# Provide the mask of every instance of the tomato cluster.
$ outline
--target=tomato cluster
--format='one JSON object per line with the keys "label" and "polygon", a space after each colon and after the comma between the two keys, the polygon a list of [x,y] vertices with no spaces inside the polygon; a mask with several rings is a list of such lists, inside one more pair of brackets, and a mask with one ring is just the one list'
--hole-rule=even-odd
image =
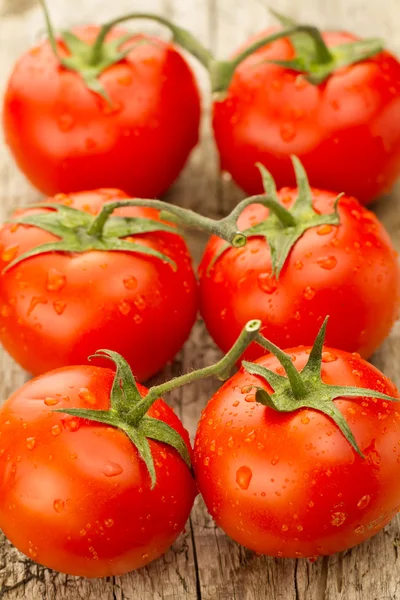
{"label": "tomato cluster", "polygon": [[[280,16],[283,28],[269,30],[248,41],[229,61],[218,61],[189,33],[157,15],[146,15],[170,28],[175,43],[190,51],[209,69],[215,98],[213,124],[222,165],[250,195],[219,221],[149,197],[159,196],[172,184],[197,141],[200,116],[199,92],[191,70],[175,45],[144,35],[134,36],[116,26],[136,13],[99,27],[90,26],[65,32],[56,39],[45,7],[49,39],[20,58],[9,81],[4,104],[4,134],[20,168],[37,188],[52,196],[41,203],[18,209],[0,230],[0,343],[34,378],[14,393],[0,409],[0,528],[22,552],[44,565],[69,574],[96,577],[119,575],[145,565],[166,551],[184,528],[198,490],[216,522],[231,538],[255,551],[277,557],[318,557],[350,548],[377,533],[400,509],[399,393],[392,382],[365,360],[380,346],[397,318],[400,301],[400,274],[396,252],[384,227],[365,205],[387,189],[400,173],[400,64],[376,39],[360,40],[345,33],[323,33]],[[189,336],[199,310],[214,340],[226,354],[218,363],[153,387],[141,385],[173,359]],[[227,380],[202,411],[193,448],[183,424],[161,397],[174,389],[212,374]],[[195,278],[190,254],[178,225],[199,228],[211,235]],[[227,379],[236,363],[240,371]]]}

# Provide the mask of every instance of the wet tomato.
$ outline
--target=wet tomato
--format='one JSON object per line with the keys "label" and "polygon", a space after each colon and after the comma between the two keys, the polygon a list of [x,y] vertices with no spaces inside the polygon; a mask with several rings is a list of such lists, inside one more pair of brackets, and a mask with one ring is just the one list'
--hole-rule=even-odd
{"label": "wet tomato", "polygon": [[[114,401],[112,387],[114,374],[111,369],[92,366],[74,366],[53,371],[30,381],[12,395],[0,410],[0,527],[13,544],[34,561],[64,573],[89,577],[102,577],[122,574],[145,565],[167,551],[184,528],[197,492],[190,470],[175,448],[166,443],[152,439],[147,440],[150,455],[145,458],[153,464],[155,485],[151,483],[149,471],[128,434],[143,448],[146,444],[144,437],[139,438],[141,429],[125,424],[127,433],[109,424],[93,421],[54,410],[88,409],[90,414],[105,416],[111,405],[118,412],[121,425],[133,403],[130,389],[131,401],[119,412],[121,405]],[[169,427],[180,437],[189,456],[191,452],[188,435],[178,418],[162,399],[157,399],[142,421],[161,422],[162,428]],[[118,390],[127,383],[119,372]],[[148,390],[138,385],[138,393],[143,397]]]}
{"label": "wet tomato", "polygon": [[[210,513],[220,527],[237,542],[259,553],[282,557],[316,557],[342,551],[360,543],[377,533],[397,514],[400,506],[400,451],[399,447],[400,413],[398,403],[374,398],[373,393],[382,393],[399,398],[395,386],[375,368],[358,356],[326,347],[322,353],[322,382],[335,386],[354,386],[337,389],[321,384],[315,390],[316,372],[309,375],[306,394],[296,399],[289,386],[284,370],[273,355],[263,356],[254,364],[248,363],[215,394],[203,412],[195,440],[195,469],[198,486]],[[301,372],[309,358],[310,348],[298,347],[286,351],[296,370]],[[350,428],[361,457],[334,421],[334,416],[343,428]],[[258,401],[257,388],[262,388],[270,395],[264,404]],[[268,375],[264,378],[257,373],[264,367],[272,371],[277,381]],[[331,397],[325,401],[326,390]]]}
{"label": "wet tomato", "polygon": [[134,207],[118,208],[104,225],[104,231],[90,235],[89,226],[108,202],[124,202],[126,195],[119,190],[104,190],[57,196],[42,208],[31,208],[18,212],[15,222],[6,224],[0,231],[0,315],[0,338],[3,346],[23,368],[35,375],[62,366],[87,363],[87,356],[105,346],[124,355],[139,380],[145,380],[162,368],[172,359],[188,337],[196,317],[198,300],[197,284],[185,242],[172,228],[160,220],[159,212],[151,208]]}

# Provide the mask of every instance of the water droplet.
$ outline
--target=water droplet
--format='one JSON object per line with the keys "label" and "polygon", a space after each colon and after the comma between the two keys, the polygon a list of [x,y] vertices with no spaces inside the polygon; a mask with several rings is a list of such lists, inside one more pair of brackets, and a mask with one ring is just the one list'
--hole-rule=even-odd
{"label": "water droplet", "polygon": [[108,102],[105,101],[102,105],[102,110],[103,114],[108,115],[116,114],[116,113],[120,112],[123,108],[123,104],[120,102],[113,102],[111,103],[107,101]]}
{"label": "water droplet", "polygon": [[66,276],[58,271],[57,269],[53,268],[48,270],[46,288],[49,291],[58,291],[62,289],[66,284]]}
{"label": "water droplet", "polygon": [[310,423],[310,421],[309,417],[305,416],[304,415],[301,419],[301,423],[306,425]]}
{"label": "water droplet", "polygon": [[59,513],[63,512],[63,511],[65,507],[65,503],[64,501],[60,499],[56,499],[53,504],[54,510]]}
{"label": "water droplet", "polygon": [[140,310],[144,310],[146,307],[146,302],[143,296],[139,295],[134,299],[134,303],[136,307]]}
{"label": "water droplet", "polygon": [[353,375],[358,377],[361,378],[363,374],[360,370],[354,369],[353,368],[352,373]]}
{"label": "water droplet", "polygon": [[308,286],[307,286],[304,291],[303,295],[305,299],[309,300],[313,299],[316,293],[314,289],[312,287]]}
{"label": "water droplet", "polygon": [[63,314],[64,311],[67,305],[66,302],[59,300],[53,302],[53,307],[56,313],[59,315]]}
{"label": "water droplet", "polygon": [[283,141],[287,142],[292,141],[295,137],[297,132],[295,127],[293,123],[292,122],[289,122],[282,124],[280,128],[280,134]]}
{"label": "water droplet", "polygon": [[126,316],[130,313],[131,307],[129,303],[125,300],[121,300],[123,301],[119,302],[118,307],[119,312],[123,315]]}
{"label": "water droplet", "polygon": [[123,278],[123,283],[126,289],[127,289],[131,290],[136,288],[138,284],[138,281],[136,277],[132,276],[131,276],[124,279]]}
{"label": "water droplet", "polygon": [[279,460],[279,456],[278,455],[274,455],[271,460],[271,464],[275,466],[277,463],[278,465]]}
{"label": "water droplet", "polygon": [[147,560],[149,558],[149,554],[147,553],[146,553],[142,555],[142,559],[145,560]]}
{"label": "water droplet", "polygon": [[260,275],[259,273],[257,280],[259,288],[264,292],[268,294],[270,294],[274,292],[277,288],[277,284],[276,280],[271,274],[265,273],[261,273]]}
{"label": "water droplet", "polygon": [[123,471],[122,467],[118,464],[111,461],[109,461],[104,465],[103,470],[103,474],[108,477],[113,477],[118,475],[122,473]]}
{"label": "water droplet", "polygon": [[256,436],[256,434],[254,430],[252,430],[246,437],[244,440],[244,442],[249,443],[253,442],[255,440]]}
{"label": "water droplet", "polygon": [[336,512],[332,514],[331,520],[331,524],[334,526],[338,527],[342,525],[345,522],[346,518],[346,514],[343,512]]}
{"label": "water droplet", "polygon": [[294,265],[294,267],[298,270],[299,270],[303,269],[303,265],[304,266],[302,261],[296,261]]}
{"label": "water droplet", "polygon": [[62,419],[62,423],[65,429],[70,432],[76,432],[80,427],[80,420],[77,418],[72,417],[67,419]]}
{"label": "water droplet", "polygon": [[236,475],[236,482],[242,490],[247,490],[250,484],[252,477],[252,472],[250,468],[246,466],[242,466],[237,470]]}
{"label": "water droplet", "polygon": [[86,388],[81,388],[78,393],[79,399],[86,403],[93,406],[96,405],[96,398],[94,394],[89,390]]}
{"label": "water droplet", "polygon": [[72,460],[76,460],[77,458],[77,454],[73,453],[69,455],[71,456],[70,457]]}
{"label": "water droplet", "polygon": [[333,352],[329,351],[323,351],[322,354],[322,362],[324,363],[328,363],[336,361],[339,358]]}
{"label": "water droplet", "polygon": [[255,394],[248,394],[247,396],[246,394],[245,401],[251,403],[256,401],[256,399]]}
{"label": "water droplet", "polygon": [[125,74],[127,75],[120,76],[117,80],[118,84],[122,85],[123,86],[129,86],[132,82],[133,80],[131,75],[129,74]]}
{"label": "water droplet", "polygon": [[114,523],[114,520],[110,518],[104,521],[104,525],[108,528],[109,528],[113,527]]}
{"label": "water droplet", "polygon": [[17,255],[19,249],[19,245],[8,245],[3,251],[1,257],[2,261],[7,262],[7,263],[12,261]]}
{"label": "water droplet", "polygon": [[57,436],[61,434],[61,428],[59,424],[55,424],[51,429],[51,432],[53,436]]}
{"label": "water droplet", "polygon": [[67,132],[73,129],[75,123],[74,119],[71,114],[64,113],[57,118],[57,122],[59,129],[63,132]]}
{"label": "water droplet", "polygon": [[331,256],[327,257],[321,258],[317,260],[317,264],[322,268],[326,270],[331,270],[335,268],[337,264],[337,260],[335,256]]}
{"label": "water droplet", "polygon": [[366,495],[362,497],[357,504],[357,508],[361,509],[359,510],[365,509],[368,505],[371,499],[369,495]]}
{"label": "water droplet", "polygon": [[283,524],[281,527],[281,531],[285,532],[288,531],[289,528],[287,524]]}
{"label": "water droplet", "polygon": [[332,225],[328,224],[326,224],[319,226],[317,229],[317,234],[320,235],[325,235],[331,233],[331,232],[333,229]]}
{"label": "water droplet", "polygon": [[27,450],[32,450],[35,448],[36,444],[36,440],[34,437],[30,437],[26,439],[26,447],[29,449]]}
{"label": "water droplet", "polygon": [[1,306],[0,311],[0,315],[4,318],[9,317],[12,313],[12,307],[9,305],[5,304]]}
{"label": "water droplet", "polygon": [[43,297],[37,297],[33,296],[31,300],[27,313],[28,318],[39,304],[44,304],[44,305],[48,303],[47,299]]}
{"label": "water droplet", "polygon": [[205,457],[203,463],[206,466],[208,466],[210,462],[210,458],[209,457]]}
{"label": "water droplet", "polygon": [[234,446],[234,441],[233,437],[231,437],[228,440],[227,445],[230,449],[231,448]]}
{"label": "water droplet", "polygon": [[46,397],[44,401],[45,405],[48,406],[54,406],[58,404],[60,400],[59,398],[47,397]]}

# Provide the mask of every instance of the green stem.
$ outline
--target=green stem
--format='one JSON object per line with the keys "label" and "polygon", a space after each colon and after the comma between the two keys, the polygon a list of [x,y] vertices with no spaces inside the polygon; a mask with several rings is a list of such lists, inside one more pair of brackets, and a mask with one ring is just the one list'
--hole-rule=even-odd
{"label": "green stem", "polygon": [[191,210],[176,206],[160,200],[140,199],[130,199],[128,200],[106,203],[88,230],[88,234],[92,236],[101,237],[106,222],[110,215],[115,209],[128,206],[154,208],[164,212],[167,219],[170,214],[178,219],[171,219],[179,224],[183,224],[189,228],[199,229],[213,235],[217,235],[237,248],[246,244],[246,236],[238,230],[234,219],[230,218],[225,218],[219,221],[198,214]]}
{"label": "green stem", "polygon": [[307,394],[307,390],[300,374],[295,367],[291,359],[291,357],[274,344],[268,340],[263,335],[259,334],[256,337],[256,342],[277,357],[282,366],[284,367],[292,389],[294,397],[298,400],[305,397]]}
{"label": "green stem", "polygon": [[44,15],[45,19],[48,38],[53,51],[55,55],[62,65],[64,63],[63,59],[60,56],[57,45],[55,34],[50,17],[47,5],[45,0],[38,0],[43,10]]}
{"label": "green stem", "polygon": [[138,423],[157,399],[173,390],[198,380],[212,376],[216,376],[222,379],[226,379],[229,375],[233,367],[247,348],[257,337],[262,324],[260,320],[253,320],[248,322],[242,331],[239,337],[228,353],[219,361],[215,364],[186,374],[160,385],[152,387],[144,398],[137,404],[133,408],[128,415],[127,420],[134,425]]}
{"label": "green stem", "polygon": [[174,42],[186,50],[195,57],[207,68],[213,60],[212,54],[188,31],[177,26],[165,18],[154,14],[146,13],[132,13],[127,15],[117,18],[103,25],[97,38],[94,42],[90,64],[95,65],[99,63],[101,59],[103,46],[107,35],[113,27],[127,20],[136,19],[147,19],[155,21],[167,27],[172,32]]}

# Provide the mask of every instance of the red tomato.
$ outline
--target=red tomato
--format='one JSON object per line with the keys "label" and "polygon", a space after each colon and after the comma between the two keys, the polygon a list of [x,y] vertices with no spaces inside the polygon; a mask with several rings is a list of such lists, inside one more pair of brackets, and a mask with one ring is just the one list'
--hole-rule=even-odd
{"label": "red tomato", "polygon": [[[322,413],[309,408],[283,413],[255,402],[254,389],[249,394],[249,387],[256,386],[272,391],[262,378],[249,374],[242,369],[213,396],[202,415],[195,440],[195,470],[199,489],[211,514],[219,526],[236,541],[255,551],[273,556],[294,557],[313,557],[330,554],[350,548],[375,534],[395,516],[400,507],[400,488],[399,407],[397,403],[361,397],[348,399],[336,399],[335,403],[349,425],[364,456],[358,455],[333,421]],[[397,397],[396,387],[375,368],[357,356],[338,350],[326,349],[323,354],[322,380],[328,384],[364,387]],[[288,351],[297,370],[301,370],[309,357],[309,349],[299,347]],[[276,358],[269,354],[256,362],[280,374],[285,373]]]}
{"label": "red tomato", "polygon": [[[246,322],[251,319],[260,319],[263,324],[263,334],[280,347],[312,344],[319,328],[326,315],[330,315],[327,333],[327,344],[346,350],[359,352],[364,358],[370,356],[387,336],[397,316],[399,304],[400,281],[397,257],[388,235],[374,214],[364,208],[353,198],[344,195],[339,202],[340,226],[325,225],[308,229],[294,245],[277,280],[271,274],[271,257],[269,247],[264,238],[254,237],[248,239],[246,246],[240,249],[230,248],[213,263],[224,241],[213,236],[206,248],[200,267],[201,312],[210,333],[218,345],[225,351],[231,347]],[[267,218],[269,210],[258,204],[252,204],[243,211],[238,222],[240,230],[244,230]],[[335,197],[331,192],[312,190],[314,207],[319,214],[332,213]],[[282,188],[277,195],[287,209],[292,205],[298,190]],[[250,359],[262,356],[261,348],[253,344],[245,355]]]}
{"label": "red tomato", "polygon": [[[134,236],[134,241],[161,252],[175,262],[176,270],[169,264],[155,257],[131,252],[95,251],[80,253],[47,253],[24,260],[0,275],[0,339],[4,347],[23,368],[35,375],[62,366],[86,363],[89,355],[104,347],[117,351],[125,357],[138,380],[145,380],[164,367],[179,350],[187,338],[195,321],[198,301],[197,285],[188,250],[184,241],[179,235],[161,231]],[[7,224],[0,231],[0,273],[9,262],[28,250],[57,239],[54,235],[36,227],[23,225]],[[57,197],[53,200],[95,215],[103,205],[110,200],[123,200],[127,195],[117,190],[99,190]],[[160,221],[159,214],[154,208],[120,208],[113,214],[149,218]],[[18,217],[36,212],[43,213],[45,209],[26,209]]]}
{"label": "red tomato", "polygon": [[[149,440],[157,477],[156,486],[151,490],[149,473],[133,444],[123,432],[112,427],[59,413],[54,413],[54,409],[78,407],[105,410],[109,409],[111,388],[114,374],[111,370],[90,366],[62,368],[32,380],[12,395],[0,410],[0,527],[13,544],[30,558],[50,568],[66,573],[88,577],[102,577],[122,574],[145,565],[165,552],[183,530],[196,494],[196,487],[188,467],[175,450],[166,444]],[[157,400],[147,414],[165,422],[178,432],[190,450],[189,437],[178,418],[163,400]],[[145,395],[146,389],[139,385],[140,394]]]}
{"label": "red tomato", "polygon": [[[4,102],[4,126],[6,140],[20,168],[34,185],[46,194],[52,195],[59,192],[73,192],[101,187],[117,187],[134,196],[154,198],[165,192],[179,174],[193,148],[197,144],[200,115],[200,102],[198,89],[193,75],[187,63],[174,46],[157,38],[141,35],[133,35],[121,48],[133,47],[125,59],[107,68],[98,79],[111,100],[110,104],[88,88],[80,75],[61,66],[48,41],[30,50],[20,58],[9,81]],[[99,31],[98,26],[88,26],[73,30],[80,39],[92,44]],[[122,29],[111,31],[106,41],[116,40],[128,32]],[[69,56],[65,44],[61,40],[57,44],[61,56]]]}
{"label": "red tomato", "polygon": [[[295,183],[289,155],[295,154],[300,158],[309,176],[311,185],[325,189],[344,191],[355,196],[363,203],[367,203],[384,192],[388,191],[400,173],[400,63],[388,52],[384,51],[360,63],[338,70],[318,86],[308,83],[304,76],[291,70],[266,62],[270,60],[291,60],[295,52],[288,38],[273,42],[251,55],[238,66],[224,99],[214,103],[214,132],[221,159],[221,168],[231,173],[236,182],[249,194],[259,193],[262,189],[260,174],[255,166],[256,161],[264,164],[273,175],[278,187]],[[355,41],[357,37],[343,32],[324,32],[323,37],[328,47]],[[249,43],[272,33],[271,29],[251,39]]]}

